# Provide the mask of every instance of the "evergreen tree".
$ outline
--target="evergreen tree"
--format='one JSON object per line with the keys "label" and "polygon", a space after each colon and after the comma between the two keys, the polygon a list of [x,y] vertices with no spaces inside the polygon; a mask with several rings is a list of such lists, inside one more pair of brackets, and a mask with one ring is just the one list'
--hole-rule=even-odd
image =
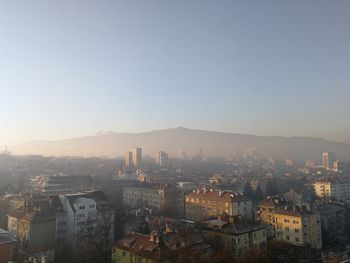
{"label": "evergreen tree", "polygon": [[254,199],[255,201],[259,201],[263,199],[263,195],[259,184],[255,192]]}
{"label": "evergreen tree", "polygon": [[247,180],[244,187],[244,195],[245,195],[252,198],[254,197],[254,193],[249,181]]}

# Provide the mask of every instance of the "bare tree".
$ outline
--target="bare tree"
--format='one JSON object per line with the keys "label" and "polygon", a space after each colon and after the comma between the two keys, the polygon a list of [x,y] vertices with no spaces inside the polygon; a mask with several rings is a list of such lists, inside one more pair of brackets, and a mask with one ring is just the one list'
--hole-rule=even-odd
{"label": "bare tree", "polygon": [[114,212],[108,212],[101,215],[96,219],[88,221],[84,232],[81,236],[81,244],[82,244],[80,252],[84,254],[87,257],[84,262],[97,263],[107,263],[111,262],[111,253],[113,241],[114,231]]}

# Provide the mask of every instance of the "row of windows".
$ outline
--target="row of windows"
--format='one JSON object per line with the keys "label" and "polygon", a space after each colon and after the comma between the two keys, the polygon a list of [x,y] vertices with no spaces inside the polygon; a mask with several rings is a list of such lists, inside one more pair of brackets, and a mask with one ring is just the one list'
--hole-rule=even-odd
{"label": "row of windows", "polygon": [[[83,206],[79,206],[79,210],[84,210],[86,208],[85,205],[81,205]],[[91,209],[95,208],[95,205],[93,204],[91,205],[89,205],[90,210]]]}
{"label": "row of windows", "polygon": [[[289,227],[285,227],[285,229],[288,233],[290,230],[290,228]],[[296,233],[299,233],[299,229],[295,228],[297,229],[294,229],[295,234]]]}
{"label": "row of windows", "polygon": [[[286,240],[290,241],[291,239],[289,235],[286,235]],[[295,239],[295,242],[300,242],[300,240],[297,236]]]}
{"label": "row of windows", "polygon": [[[291,221],[294,223],[292,224],[299,224],[299,222],[300,221],[296,220]],[[290,220],[285,218],[284,221],[286,223],[290,223]]]}

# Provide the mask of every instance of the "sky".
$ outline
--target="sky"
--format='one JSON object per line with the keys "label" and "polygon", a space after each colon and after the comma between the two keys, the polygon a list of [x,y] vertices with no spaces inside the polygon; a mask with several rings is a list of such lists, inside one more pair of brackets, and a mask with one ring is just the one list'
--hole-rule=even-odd
{"label": "sky", "polygon": [[47,139],[52,140],[91,135],[103,130],[112,130],[118,132],[138,132],[182,126],[189,128],[262,135],[295,136],[310,136],[350,142],[350,0],[288,0],[243,1],[169,0],[148,1],[66,0],[55,1],[45,0],[0,1],[0,147],[35,140]]}

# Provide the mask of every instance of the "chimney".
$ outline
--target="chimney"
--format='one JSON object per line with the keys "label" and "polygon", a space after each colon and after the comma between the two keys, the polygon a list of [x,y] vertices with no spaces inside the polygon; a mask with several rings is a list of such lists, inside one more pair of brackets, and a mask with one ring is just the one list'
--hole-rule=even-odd
{"label": "chimney", "polygon": [[150,234],[150,242],[155,242],[156,241],[157,233],[154,231],[153,230]]}
{"label": "chimney", "polygon": [[222,191],[220,190],[218,192],[220,198],[222,195]]}
{"label": "chimney", "polygon": [[285,211],[286,211],[288,207],[287,206],[286,204],[284,207]]}
{"label": "chimney", "polygon": [[311,208],[310,204],[306,204],[305,207],[305,209],[309,212],[311,212]]}

